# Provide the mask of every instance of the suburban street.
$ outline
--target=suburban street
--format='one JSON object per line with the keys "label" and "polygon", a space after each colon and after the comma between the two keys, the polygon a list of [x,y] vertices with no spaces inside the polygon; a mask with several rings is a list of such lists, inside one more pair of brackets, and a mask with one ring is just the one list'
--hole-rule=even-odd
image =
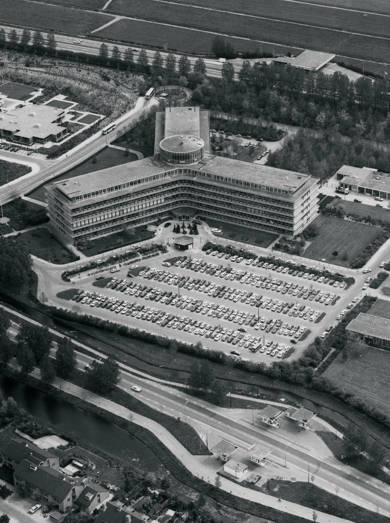
{"label": "suburban street", "polygon": [[[99,131],[71,150],[55,160],[41,161],[33,160],[32,163],[39,163],[41,169],[33,173],[17,179],[6,185],[0,187],[0,204],[5,204],[12,200],[29,192],[46,182],[73,168],[89,158],[118,138],[128,130],[145,114],[158,102],[153,98],[147,101],[142,97],[139,97],[134,107],[116,120],[116,126],[115,130],[108,134],[104,135]],[[1,151],[1,156],[7,159],[9,158],[15,160],[20,159],[26,161],[26,156]]]}
{"label": "suburban street", "polygon": [[[229,439],[245,449],[255,444],[262,444],[272,449],[273,458],[281,462],[286,461],[294,469],[309,475],[316,485],[371,510],[390,515],[390,486],[340,463],[332,457],[317,456],[316,448],[308,448],[307,444],[297,443],[297,433],[278,433],[278,431],[253,424],[251,416],[243,416],[234,409],[219,408],[165,385],[163,380],[148,379],[131,367],[120,363],[121,377],[120,385],[126,392],[133,393],[130,388],[133,384],[142,387],[142,393],[134,393],[136,397],[152,407],[175,417],[179,417],[192,425],[204,435],[213,433]],[[75,340],[71,341],[84,352],[77,352],[78,365],[82,370],[94,358],[85,354],[85,350],[99,358],[105,357],[94,349]],[[16,312],[4,305],[0,305],[4,309],[8,311],[17,323],[22,319],[38,324],[23,314]],[[48,329],[52,334],[62,337],[61,333],[54,329]],[[13,326],[13,337],[16,332]]]}

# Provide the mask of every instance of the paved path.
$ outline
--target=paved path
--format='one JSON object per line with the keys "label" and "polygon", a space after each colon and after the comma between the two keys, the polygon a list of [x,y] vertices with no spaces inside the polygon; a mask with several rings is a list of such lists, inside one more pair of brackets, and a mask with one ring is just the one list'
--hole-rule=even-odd
{"label": "paved path", "polygon": [[[192,474],[205,481],[210,484],[214,485],[216,480],[217,474],[212,472],[209,467],[205,466],[199,458],[191,454],[163,427],[154,421],[131,411],[124,407],[90,392],[75,385],[57,378],[54,386],[59,389],[71,395],[116,415],[126,420],[141,426],[150,431],[161,441]],[[313,510],[284,500],[279,501],[275,497],[259,492],[248,489],[221,476],[221,489],[231,493],[236,496],[271,507],[278,510],[301,517],[306,520],[312,521]],[[324,513],[318,512],[318,522],[324,523],[348,521],[350,520],[335,517]]]}

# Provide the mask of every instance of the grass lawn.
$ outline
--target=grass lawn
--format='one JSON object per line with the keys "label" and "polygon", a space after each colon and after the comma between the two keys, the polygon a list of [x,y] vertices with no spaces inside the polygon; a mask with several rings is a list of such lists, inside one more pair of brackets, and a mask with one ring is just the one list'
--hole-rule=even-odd
{"label": "grass lawn", "polygon": [[43,2],[50,4],[56,4],[60,5],[64,7],[73,7],[88,10],[97,10],[102,8],[105,4],[107,0],[39,0]]}
{"label": "grass lawn", "polygon": [[88,12],[80,10],[76,11],[70,7],[63,7],[64,1],[59,5],[40,4],[26,0],[1,0],[0,22],[4,24],[26,27],[37,30],[53,30],[54,32],[65,33],[77,36],[88,34],[94,29],[110,21],[113,17],[106,14]]}
{"label": "grass lawn", "polygon": [[21,234],[18,238],[18,240],[24,243],[29,253],[45,260],[58,264],[65,264],[79,259],[75,255],[66,249],[54,236],[46,227],[42,227]]}
{"label": "grass lawn", "polygon": [[32,86],[20,83],[14,82],[7,82],[0,85],[0,93],[1,93],[10,98],[23,101],[29,98],[33,92],[37,89]]}
{"label": "grass lawn", "polygon": [[355,358],[350,358],[346,361],[342,361],[342,357],[340,354],[322,375],[328,379],[338,387],[362,400],[377,409],[382,411],[386,416],[390,417],[390,405],[389,401],[390,393],[390,383],[389,379],[390,369],[390,351],[380,350],[372,347],[368,347]]}
{"label": "grass lawn", "polygon": [[[21,230],[31,226],[38,225],[48,221],[46,209],[39,205],[18,198],[3,206],[3,212],[5,217],[9,218],[8,226],[16,230]],[[12,232],[10,229],[8,232]]]}
{"label": "grass lawn", "polygon": [[205,220],[208,225],[212,228],[216,228],[221,230],[221,233],[213,233],[217,236],[220,236],[229,239],[263,247],[267,247],[276,240],[277,236],[273,234],[243,227],[236,225],[211,220],[206,217]]}
{"label": "grass lawn", "polygon": [[114,249],[132,244],[137,242],[146,240],[154,237],[154,232],[148,231],[145,225],[132,230],[118,232],[101,238],[95,239],[82,246],[77,247],[86,255],[92,256]]}
{"label": "grass lawn", "polygon": [[347,221],[337,217],[320,215],[316,219],[313,224],[317,226],[319,231],[318,235],[304,252],[303,256],[309,258],[348,267],[353,260],[380,234],[380,229],[364,224]]}
{"label": "grass lawn", "polygon": [[268,492],[283,499],[290,501],[343,518],[347,515],[349,519],[355,523],[376,523],[389,521],[387,517],[379,515],[358,506],[342,498],[327,492],[310,483],[302,482],[292,482],[276,480],[270,480],[267,482]]}
{"label": "grass lawn", "polygon": [[0,186],[8,183],[30,172],[32,170],[27,165],[5,161],[6,160],[0,160]]}
{"label": "grass lawn", "polygon": [[[136,160],[136,156],[132,154],[128,154],[121,150],[109,147],[107,147],[98,153],[73,169],[70,170],[54,179],[50,180],[50,184],[54,181],[58,181],[75,177],[87,173],[130,162]],[[41,201],[46,201],[44,187],[42,186],[29,193],[28,196]]]}
{"label": "grass lawn", "polygon": [[329,207],[334,208],[339,208],[343,210],[346,215],[353,215],[358,216],[364,218],[370,217],[373,219],[379,220],[386,223],[390,223],[390,215],[389,210],[379,205],[377,206],[366,205],[361,203],[348,201],[336,198],[335,198],[329,206]]}

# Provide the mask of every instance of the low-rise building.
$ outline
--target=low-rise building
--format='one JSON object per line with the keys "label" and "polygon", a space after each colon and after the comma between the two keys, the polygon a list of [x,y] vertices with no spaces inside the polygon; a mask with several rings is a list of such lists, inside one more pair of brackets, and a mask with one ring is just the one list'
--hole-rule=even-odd
{"label": "low-rise building", "polygon": [[278,429],[280,425],[279,418],[283,415],[284,411],[277,407],[271,406],[273,405],[269,405],[261,410],[258,414],[258,420],[270,426]]}
{"label": "low-rise building", "polygon": [[62,123],[65,113],[63,109],[59,109],[48,105],[36,104],[27,104],[0,114],[0,137],[10,141],[16,142],[25,145],[32,145],[36,143],[57,142],[64,138],[67,133],[67,128]]}
{"label": "low-rise building", "polygon": [[117,506],[110,502],[108,502],[104,508],[100,511],[95,520],[95,523],[132,523],[131,515],[121,507]]}
{"label": "low-rise building", "polygon": [[309,410],[303,407],[297,408],[291,407],[286,410],[285,414],[287,418],[294,422],[301,428],[305,429],[309,428],[310,421],[315,417],[315,414]]}
{"label": "low-rise building", "polygon": [[316,72],[322,69],[334,59],[336,55],[331,53],[322,52],[310,50],[303,50],[299,55],[295,56],[285,56],[274,58],[272,62],[283,64],[287,64],[291,66],[299,69],[303,69],[307,71]]}
{"label": "low-rise building", "polygon": [[378,198],[390,199],[390,173],[381,172],[373,168],[364,167],[360,168],[348,165],[344,165],[336,172],[336,177],[339,182],[340,187],[344,189],[348,189],[354,193],[367,195]]}
{"label": "low-rise building", "polygon": [[87,512],[85,513],[91,514],[97,509],[106,503],[112,498],[112,494],[107,490],[101,486],[95,483],[91,482],[84,488],[77,500],[77,504],[82,512]]}
{"label": "low-rise building", "polygon": [[242,480],[248,471],[248,466],[245,464],[232,459],[230,460],[224,464],[223,469],[225,473],[230,475],[231,476],[240,481]]}
{"label": "low-rise building", "polygon": [[369,345],[379,348],[390,349],[390,319],[367,313],[359,313],[360,314],[348,324],[346,328],[347,333],[350,333],[357,336]]}
{"label": "low-rise building", "polygon": [[36,465],[40,465],[50,467],[55,469],[59,469],[59,457],[47,450],[38,447],[32,443],[20,438],[1,437],[0,440],[0,454],[2,462],[12,467],[20,463],[24,460],[27,460]]}
{"label": "low-rise building", "polygon": [[225,440],[221,440],[221,441],[217,443],[214,447],[210,449],[213,455],[214,455],[219,459],[224,462],[227,462],[233,454],[236,451],[238,447],[232,443],[229,442]]}
{"label": "low-rise building", "polygon": [[54,469],[46,466],[38,466],[25,459],[14,467],[14,481],[17,488],[27,493],[32,497],[56,509],[61,512],[66,512],[70,510],[82,491],[84,486],[80,483],[70,481],[65,475]]}

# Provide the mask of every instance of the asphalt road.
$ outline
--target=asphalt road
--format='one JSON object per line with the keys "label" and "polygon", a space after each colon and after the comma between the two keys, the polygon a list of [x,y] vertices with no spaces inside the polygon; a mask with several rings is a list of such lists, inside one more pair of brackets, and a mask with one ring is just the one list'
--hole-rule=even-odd
{"label": "asphalt road", "polygon": [[[63,155],[54,161],[47,162],[46,167],[41,163],[41,169],[36,174],[19,178],[15,180],[11,183],[0,187],[0,204],[4,204],[14,199],[19,196],[26,194],[53,178],[56,177],[78,165],[92,156],[130,129],[139,118],[153,107],[157,102],[153,99],[147,101],[141,96],[137,101],[135,107],[116,120],[116,129],[107,135],[102,135],[101,131],[88,138],[81,144],[67,153]],[[17,159],[17,154],[12,157]]]}
{"label": "asphalt road", "polygon": [[[345,466],[335,460],[331,461],[323,461],[313,456],[311,450],[303,447],[298,447],[293,440],[289,440],[272,429],[251,425],[246,420],[233,419],[228,409],[220,409],[207,403],[188,396],[182,392],[144,378],[139,376],[138,372],[126,365],[120,363],[121,375],[120,387],[131,393],[130,386],[136,384],[143,388],[141,393],[133,393],[136,397],[152,407],[190,422],[195,422],[204,426],[206,431],[217,431],[225,437],[240,441],[244,449],[254,444],[264,443],[266,447],[270,447],[274,457],[287,462],[313,476],[314,483],[333,492],[337,491],[339,495],[352,500],[360,505],[375,511],[378,507],[381,512],[390,516],[390,487],[356,470]],[[0,305],[14,316],[17,323],[20,317],[37,325],[37,322],[20,313],[14,311],[8,307]],[[78,364],[82,369],[93,359],[83,353],[77,353]],[[100,356],[99,352],[88,346],[74,340],[75,346]],[[63,336],[60,332],[50,328],[51,333],[61,337]]]}

